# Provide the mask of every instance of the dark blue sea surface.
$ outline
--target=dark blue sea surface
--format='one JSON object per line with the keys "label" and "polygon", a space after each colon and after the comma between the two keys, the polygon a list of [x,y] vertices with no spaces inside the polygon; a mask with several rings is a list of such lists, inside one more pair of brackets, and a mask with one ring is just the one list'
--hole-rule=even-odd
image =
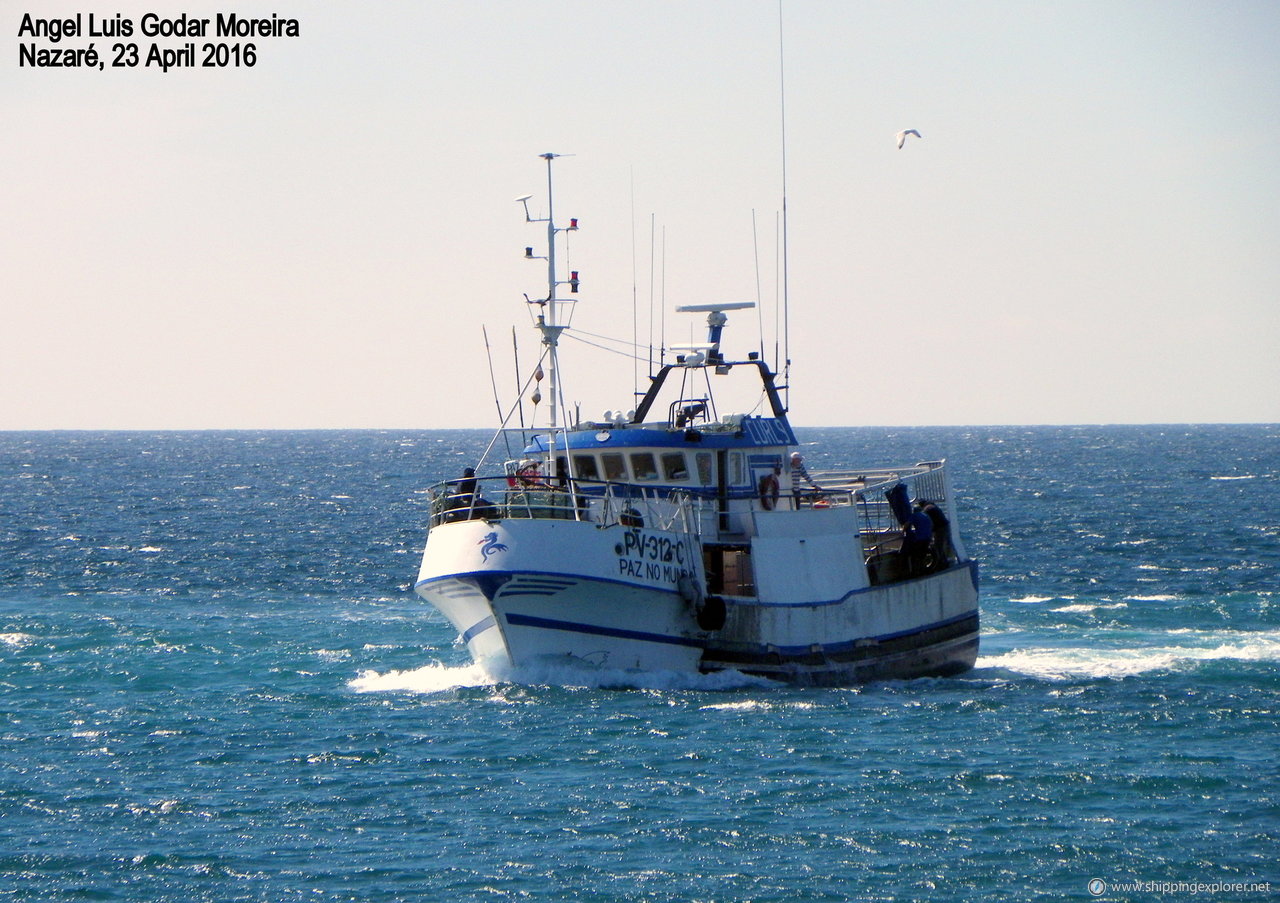
{"label": "dark blue sea surface", "polygon": [[1179,899],[1275,899],[1280,865],[1280,426],[801,429],[813,469],[950,459],[966,545],[982,562],[983,646],[977,669],[956,679],[881,683],[853,689],[791,689],[744,678],[549,674],[495,678],[472,666],[449,626],[410,592],[425,534],[427,486],[473,462],[489,435],[478,431],[368,432],[0,433],[0,901],[733,901]]}

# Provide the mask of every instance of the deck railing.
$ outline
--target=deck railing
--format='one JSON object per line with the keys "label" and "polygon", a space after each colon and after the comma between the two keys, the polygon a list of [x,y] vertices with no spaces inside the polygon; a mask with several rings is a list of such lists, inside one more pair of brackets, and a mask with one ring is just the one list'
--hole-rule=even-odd
{"label": "deck railing", "polygon": [[487,477],[450,481],[430,488],[430,527],[467,520],[538,519],[583,521],[602,526],[648,527],[663,531],[698,532],[698,510],[706,501],[694,498],[686,491],[566,478],[550,481],[521,479],[517,477]]}
{"label": "deck railing", "polygon": [[[456,480],[438,484],[430,489],[430,527],[467,520],[536,519],[588,522],[600,526],[644,527],[740,542],[755,532],[754,519],[772,514],[761,506],[759,496],[748,491],[728,493],[722,500],[710,492],[698,496],[686,489],[638,486],[626,483],[580,480],[565,477],[529,479],[514,475]],[[902,545],[903,530],[885,495],[899,483],[905,484],[911,502],[932,501],[955,526],[945,471],[940,461],[900,468],[865,471],[829,471],[813,473],[821,488],[779,505],[777,511],[851,507],[857,511],[857,529],[867,558],[892,553]],[[955,529],[950,530],[957,551],[962,551]]]}
{"label": "deck railing", "polygon": [[962,551],[955,528],[955,520],[943,462],[926,462],[909,467],[868,471],[830,471],[813,474],[814,480],[824,488],[807,497],[806,504],[818,507],[851,505],[857,509],[859,533],[868,565],[874,572],[880,559],[892,564],[892,556],[903,546],[903,528],[887,499],[887,492],[900,483],[907,487],[907,496],[913,504],[932,503],[940,509],[950,524],[945,543],[938,543],[938,559],[953,558]]}

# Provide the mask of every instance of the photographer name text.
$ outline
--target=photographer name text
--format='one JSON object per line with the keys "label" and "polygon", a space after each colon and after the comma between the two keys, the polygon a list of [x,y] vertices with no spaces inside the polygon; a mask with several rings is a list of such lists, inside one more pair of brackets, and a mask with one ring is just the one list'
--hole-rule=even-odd
{"label": "photographer name text", "polygon": [[79,13],[61,18],[41,18],[23,14],[18,29],[18,62],[20,68],[67,68],[102,71],[106,69],[144,69],[163,73],[182,68],[251,68],[258,63],[260,41],[300,37],[300,21],[273,13],[265,18],[230,12],[202,18],[188,15],[164,16],[149,12],[136,20],[119,14],[105,16],[94,13]]}

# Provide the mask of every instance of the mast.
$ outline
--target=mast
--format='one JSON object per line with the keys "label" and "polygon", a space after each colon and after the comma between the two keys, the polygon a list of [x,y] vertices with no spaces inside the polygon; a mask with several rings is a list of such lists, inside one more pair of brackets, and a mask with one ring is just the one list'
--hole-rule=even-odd
{"label": "mast", "polygon": [[[527,223],[546,222],[547,234],[547,296],[539,303],[542,308],[536,319],[536,325],[542,335],[542,341],[546,348],[549,400],[549,425],[552,460],[554,455],[555,432],[561,427],[560,418],[561,393],[558,360],[558,342],[560,335],[568,326],[559,321],[559,306],[569,301],[557,297],[558,286],[568,282],[571,293],[577,293],[579,284],[577,271],[571,272],[568,280],[557,280],[556,243],[557,232],[577,231],[577,219],[571,219],[568,227],[558,228],[554,222],[552,161],[561,155],[553,153],[539,155],[546,161],[548,212],[546,218],[533,218],[528,211],[528,195],[516,199],[524,205]],[[538,259],[531,247],[526,249],[526,259]]]}
{"label": "mast", "polygon": [[539,318],[538,326],[543,336],[543,342],[548,348],[548,364],[550,403],[549,410],[551,441],[554,444],[554,432],[559,427],[558,414],[559,387],[558,366],[558,337],[563,328],[557,324],[556,269],[556,250],[555,241],[556,229],[554,224],[552,162],[557,155],[552,153],[546,153],[541,156],[547,161],[547,192],[548,206],[547,229],[548,294],[545,315]]}

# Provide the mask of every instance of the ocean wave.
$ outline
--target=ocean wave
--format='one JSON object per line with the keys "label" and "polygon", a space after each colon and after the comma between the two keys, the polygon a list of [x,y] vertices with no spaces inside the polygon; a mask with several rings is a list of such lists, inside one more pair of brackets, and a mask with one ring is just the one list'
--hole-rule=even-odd
{"label": "ocean wave", "polygon": [[1128,607],[1127,603],[1123,602],[1107,603],[1099,602],[1097,603],[1074,603],[1062,607],[1051,609],[1054,613],[1089,613],[1100,610],[1119,609],[1124,609]]}
{"label": "ocean wave", "polygon": [[754,712],[774,711],[779,709],[796,710],[814,710],[818,708],[817,704],[809,701],[790,700],[779,704],[767,699],[748,699],[728,702],[708,704],[700,707],[705,711]]}
{"label": "ocean wave", "polygon": [[434,663],[416,669],[408,670],[393,670],[382,674],[372,670],[363,671],[347,685],[359,693],[390,693],[405,692],[431,694],[465,688],[495,686],[499,681],[478,664],[456,666]]}
{"label": "ocean wave", "polygon": [[1122,678],[1155,671],[1191,670],[1206,662],[1228,660],[1251,662],[1280,661],[1280,631],[1222,631],[1218,632],[1196,631],[1183,634],[1189,642],[1185,645],[1108,647],[1028,648],[980,657],[976,666],[979,671],[998,670],[1021,676],[1049,680],[1069,680],[1095,678]]}
{"label": "ocean wave", "polygon": [[481,664],[453,665],[434,663],[417,669],[386,672],[364,671],[347,685],[357,692],[404,692],[428,694],[447,692],[457,689],[511,685],[585,688],[696,691],[720,691],[781,686],[775,682],[730,670],[706,674],[670,671],[641,672],[580,666],[568,662],[512,668]]}

